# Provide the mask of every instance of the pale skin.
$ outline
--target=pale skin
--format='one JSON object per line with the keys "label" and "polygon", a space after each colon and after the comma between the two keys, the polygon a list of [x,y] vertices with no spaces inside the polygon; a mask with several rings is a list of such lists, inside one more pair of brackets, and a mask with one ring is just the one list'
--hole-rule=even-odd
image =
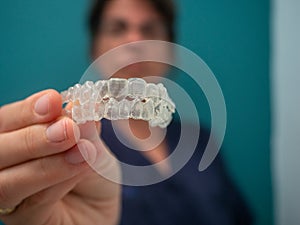
{"label": "pale skin", "polygon": [[[36,94],[24,100],[1,107],[0,112],[0,201],[1,208],[13,207],[23,202],[13,214],[0,217],[3,222],[8,225],[29,224],[37,225],[42,224],[115,224],[118,218],[119,204],[119,186],[105,180],[93,172],[84,160],[78,148],[85,144],[87,151],[88,157],[95,155],[95,148],[92,142],[93,136],[80,138],[80,132],[87,132],[79,128],[71,119],[62,116],[61,101],[60,95],[55,90],[47,90]],[[54,130],[46,130],[53,124],[59,124]],[[42,113],[40,116],[37,112]]]}
{"label": "pale skin", "polygon": [[[80,127],[63,114],[61,98],[58,92],[51,90],[45,90],[29,97],[24,100],[0,107],[0,208],[11,208],[18,206],[15,212],[0,218],[6,225],[18,225],[22,224],[39,225],[77,225],[81,224],[90,225],[99,224],[112,225],[118,223],[120,210],[120,186],[105,179],[94,172],[85,161],[79,149],[86,149],[86,157],[91,159],[95,156],[96,152],[109,151],[105,145],[101,145],[104,149],[96,149],[95,140],[100,141],[99,136],[100,129],[96,131],[89,130],[89,126]],[[152,21],[161,21],[160,17],[147,1],[137,0],[113,0],[108,5],[103,16],[107,21],[113,21],[119,19],[125,22],[131,26],[124,34],[116,39],[102,34],[95,40],[93,56],[97,57],[106,51],[121,44],[151,38],[145,37],[143,32],[138,28]],[[144,154],[151,161],[156,162],[166,157],[166,145],[163,143],[156,148]],[[148,124],[143,121],[130,121],[133,132],[141,138],[148,136]],[[141,71],[156,72],[160,71],[162,75],[165,69],[160,66],[156,67],[145,64],[135,67],[127,68],[133,76]],[[166,33],[156,33],[160,35],[153,39],[167,40]]]}

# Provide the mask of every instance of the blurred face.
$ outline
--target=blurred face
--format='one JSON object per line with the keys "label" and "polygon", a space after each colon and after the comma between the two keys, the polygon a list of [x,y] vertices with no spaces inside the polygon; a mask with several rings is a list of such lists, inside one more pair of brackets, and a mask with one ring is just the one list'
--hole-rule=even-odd
{"label": "blurred face", "polygon": [[[100,28],[98,36],[95,40],[93,52],[93,57],[96,58],[111,49],[120,46],[120,45],[137,41],[148,40],[168,40],[167,30],[163,22],[163,18],[161,16],[154,8],[148,0],[110,0],[105,7],[101,20]],[[169,66],[160,63],[150,62],[142,62],[130,65],[122,69],[115,74],[114,77],[130,78],[131,77],[158,76],[163,76]],[[131,58],[138,58],[145,54],[144,50],[131,47],[121,51],[117,58],[114,58],[112,63],[123,63],[126,59],[129,63]],[[150,48],[153,53],[158,51]]]}

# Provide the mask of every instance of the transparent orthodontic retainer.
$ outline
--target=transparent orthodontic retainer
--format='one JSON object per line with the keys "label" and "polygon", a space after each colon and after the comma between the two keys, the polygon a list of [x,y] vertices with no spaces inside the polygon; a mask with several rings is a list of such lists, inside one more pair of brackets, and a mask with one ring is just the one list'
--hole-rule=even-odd
{"label": "transparent orthodontic retainer", "polygon": [[112,78],[108,80],[100,80],[96,82],[86,81],[83,85],[77,84],[65,91],[61,92],[63,104],[72,103],[72,107],[65,110],[68,113],[76,123],[81,124],[90,121],[98,121],[104,118],[110,120],[131,119],[138,119],[148,121],[150,126],[153,127],[158,126],[162,128],[167,127],[172,120],[172,115],[175,111],[175,105],[169,96],[166,88],[161,84],[147,83],[144,79],[138,78],[123,79],[121,78]]}

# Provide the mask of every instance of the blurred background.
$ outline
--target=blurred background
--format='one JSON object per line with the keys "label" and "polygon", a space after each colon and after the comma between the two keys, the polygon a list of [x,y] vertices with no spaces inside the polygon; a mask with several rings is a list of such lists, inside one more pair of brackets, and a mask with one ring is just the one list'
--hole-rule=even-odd
{"label": "blurred background", "polygon": [[[223,91],[227,107],[228,119],[227,131],[222,151],[228,170],[246,198],[255,216],[255,225],[278,224],[299,224],[300,218],[296,210],[300,203],[295,194],[299,193],[299,175],[295,158],[300,158],[296,146],[299,123],[299,118],[295,112],[294,117],[289,117],[287,108],[291,107],[297,112],[296,86],[299,82],[299,46],[293,45],[300,37],[296,21],[300,22],[299,13],[300,5],[298,0],[280,0],[224,1],[214,0],[208,1],[178,0],[178,37],[177,42],[195,52],[205,61],[215,74]],[[48,88],[53,88],[61,91],[78,82],[89,64],[89,38],[86,24],[89,5],[89,0],[58,0],[46,1],[32,0],[26,1],[16,0],[14,1],[1,1],[0,6],[0,105],[21,99],[35,92]],[[199,110],[201,121],[209,127],[210,113],[203,95],[187,77],[178,77],[178,82],[189,90]],[[287,128],[295,127],[292,137],[287,134]],[[284,121],[289,118],[289,123]],[[288,138],[294,138],[294,142]],[[293,78],[298,80],[294,83]]]}

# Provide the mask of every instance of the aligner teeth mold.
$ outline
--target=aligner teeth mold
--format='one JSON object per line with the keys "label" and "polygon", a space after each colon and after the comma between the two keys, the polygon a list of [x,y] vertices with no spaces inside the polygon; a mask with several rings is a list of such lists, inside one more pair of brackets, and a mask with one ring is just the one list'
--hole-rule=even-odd
{"label": "aligner teeth mold", "polygon": [[61,92],[63,104],[72,102],[72,107],[70,113],[73,120],[79,124],[89,121],[98,121],[104,118],[111,120],[128,119],[141,119],[149,122],[149,125],[153,127],[158,126],[164,128],[168,126],[172,119],[172,115],[175,111],[176,106],[169,96],[167,90],[162,84],[146,83],[146,81],[140,78],[120,79],[122,78],[112,78],[108,80],[100,80],[96,82],[86,81],[83,85],[77,84],[65,91]]}

